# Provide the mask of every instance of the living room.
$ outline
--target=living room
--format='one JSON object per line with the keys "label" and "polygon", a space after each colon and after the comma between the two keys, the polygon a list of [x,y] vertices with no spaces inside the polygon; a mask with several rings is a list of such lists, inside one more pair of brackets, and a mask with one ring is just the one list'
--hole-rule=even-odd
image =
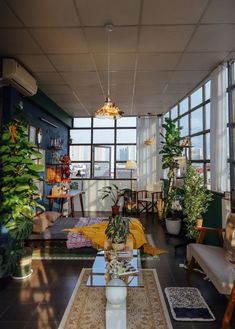
{"label": "living room", "polygon": [[[1,172],[1,267],[8,233],[4,225],[10,226],[14,213],[6,220],[6,197],[12,183],[17,195],[24,192],[10,178],[15,177],[14,164],[20,156],[8,152],[23,130],[23,139],[31,153],[29,169],[34,171],[37,191],[32,189],[30,205],[38,203],[37,216],[41,217],[28,235],[24,244],[33,249],[32,274],[24,280],[13,279],[9,270],[0,281],[0,328],[68,328],[62,320],[83,268],[92,268],[97,251],[94,247],[101,244],[84,239],[83,227],[102,224],[112,213],[111,206],[120,205],[117,214],[126,218],[138,218],[142,228],[140,241],[144,241],[140,253],[142,270],[156,270],[167,313],[166,328],[221,328],[227,306],[231,314],[235,304],[235,295],[229,305],[228,299],[229,293],[218,288],[218,276],[225,273],[217,259],[220,270],[216,275],[203,265],[202,256],[192,249],[193,256],[200,265],[189,276],[186,268],[186,250],[189,243],[196,240],[195,229],[195,217],[190,221],[190,204],[196,204],[196,186],[204,185],[198,195],[209,196],[203,207],[203,227],[226,228],[227,214],[233,213],[235,206],[234,148],[235,42],[235,5],[233,0],[178,0],[121,0],[47,0],[39,1],[21,0],[2,0],[0,4],[0,45],[1,67],[0,110],[1,138],[0,154]],[[164,289],[170,287],[193,287],[198,289],[213,315],[210,321],[175,319]],[[180,220],[179,233],[167,233],[166,214],[169,204],[173,205]],[[177,194],[182,188],[186,194],[192,177],[188,171],[189,164],[199,181],[191,185],[193,199]],[[128,317],[132,309],[127,300],[127,319],[130,327],[148,328],[146,323],[133,322]],[[230,237],[230,261],[234,261],[234,239],[232,230]],[[168,127],[175,139],[171,146],[171,157],[169,158]],[[212,233],[206,239],[206,245],[218,244]],[[234,314],[226,325],[222,328],[234,328]],[[77,232],[64,232],[63,229],[72,229],[78,220]],[[144,244],[153,248],[149,257],[144,250]],[[80,242],[79,248],[67,248],[75,243]],[[100,323],[101,329],[105,318],[104,313]],[[12,207],[14,195],[7,206]],[[23,127],[14,119],[24,122]],[[41,219],[45,215],[53,218]],[[31,198],[34,193],[40,197]],[[84,329],[89,327],[81,322]]]}

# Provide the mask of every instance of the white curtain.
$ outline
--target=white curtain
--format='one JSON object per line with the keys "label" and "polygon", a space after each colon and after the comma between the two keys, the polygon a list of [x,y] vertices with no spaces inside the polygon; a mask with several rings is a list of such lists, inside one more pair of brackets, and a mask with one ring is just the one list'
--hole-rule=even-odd
{"label": "white curtain", "polygon": [[228,176],[227,169],[227,142],[227,113],[226,90],[226,67],[224,64],[219,66],[212,72],[211,79],[211,103],[210,126],[210,144],[211,166],[211,191],[223,192],[228,190],[227,181]]}
{"label": "white curtain", "polygon": [[[161,159],[159,155],[160,140],[161,118],[154,116],[144,117],[137,118],[137,190],[145,189],[148,184],[152,184],[158,181],[161,177]],[[144,142],[149,139],[153,139],[154,143],[150,145],[146,145]]]}

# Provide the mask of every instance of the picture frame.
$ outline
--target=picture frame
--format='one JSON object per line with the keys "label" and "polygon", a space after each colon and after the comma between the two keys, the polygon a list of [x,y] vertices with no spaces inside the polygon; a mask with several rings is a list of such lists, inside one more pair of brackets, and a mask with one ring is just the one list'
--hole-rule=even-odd
{"label": "picture frame", "polygon": [[28,132],[28,138],[29,142],[34,143],[35,145],[36,141],[36,127],[29,125]]}

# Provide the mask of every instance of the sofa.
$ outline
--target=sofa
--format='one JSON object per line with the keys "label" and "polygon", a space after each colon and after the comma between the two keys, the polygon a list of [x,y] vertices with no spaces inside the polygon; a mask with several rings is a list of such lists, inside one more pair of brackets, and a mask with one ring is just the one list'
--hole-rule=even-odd
{"label": "sofa", "polygon": [[[189,273],[191,272],[194,266],[195,262],[197,262],[211,281],[218,291],[218,292],[229,296],[229,301],[224,316],[222,326],[221,328],[225,329],[228,328],[235,306],[235,234],[235,214],[230,213],[228,215],[225,229],[208,228],[206,227],[196,228],[200,233],[200,234],[196,243],[190,243],[187,247],[187,256]],[[220,246],[207,245],[203,244],[207,232],[214,232],[218,234]]]}

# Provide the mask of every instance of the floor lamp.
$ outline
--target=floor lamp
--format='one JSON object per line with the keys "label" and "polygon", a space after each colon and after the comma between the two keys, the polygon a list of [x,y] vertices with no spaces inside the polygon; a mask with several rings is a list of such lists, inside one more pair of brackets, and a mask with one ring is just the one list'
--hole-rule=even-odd
{"label": "floor lamp", "polygon": [[127,169],[131,171],[131,192],[132,190],[132,177],[133,169],[134,171],[137,167],[136,162],[132,160],[127,160],[127,162],[125,164],[125,169]]}

